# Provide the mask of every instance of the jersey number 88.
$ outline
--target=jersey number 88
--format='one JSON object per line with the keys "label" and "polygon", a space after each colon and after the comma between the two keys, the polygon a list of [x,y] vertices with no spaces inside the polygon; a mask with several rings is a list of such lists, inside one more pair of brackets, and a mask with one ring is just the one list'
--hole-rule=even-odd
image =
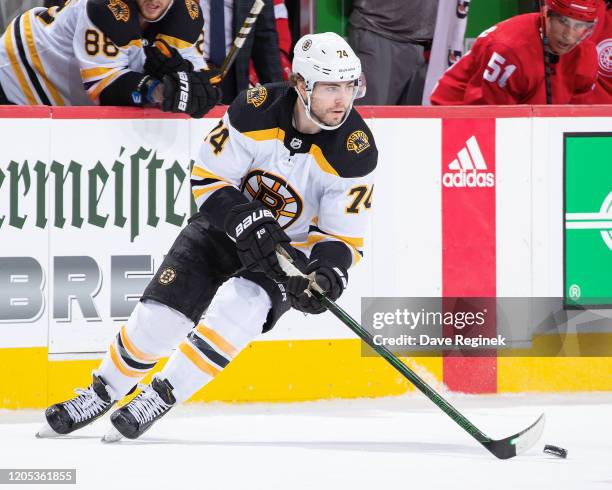
{"label": "jersey number 88", "polygon": [[93,56],[97,56],[101,52],[108,57],[115,57],[119,54],[119,50],[115,44],[107,37],[96,30],[92,29],[88,29],[85,34],[85,48],[88,55]]}

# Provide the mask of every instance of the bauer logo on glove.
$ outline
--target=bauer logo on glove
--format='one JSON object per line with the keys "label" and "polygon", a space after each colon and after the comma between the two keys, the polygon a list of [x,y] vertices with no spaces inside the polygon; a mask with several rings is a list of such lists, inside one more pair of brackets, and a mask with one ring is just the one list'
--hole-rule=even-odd
{"label": "bauer logo on glove", "polygon": [[[242,221],[236,228],[235,233],[236,238],[240,236],[244,231],[258,221],[265,217],[274,219],[274,217],[270,210],[266,209],[260,209],[253,212]],[[257,232],[257,238],[259,239],[265,230],[261,230],[262,233]]]}
{"label": "bauer logo on glove", "polygon": [[179,100],[178,109],[182,111],[187,111],[187,104],[189,100],[189,83],[187,75],[185,72],[177,72],[180,82],[180,93]]}

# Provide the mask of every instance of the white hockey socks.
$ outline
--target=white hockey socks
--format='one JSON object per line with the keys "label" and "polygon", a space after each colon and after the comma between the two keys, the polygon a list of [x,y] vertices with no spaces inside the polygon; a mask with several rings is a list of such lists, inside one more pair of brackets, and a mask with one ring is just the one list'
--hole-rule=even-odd
{"label": "white hockey socks", "polygon": [[181,313],[167,306],[151,300],[146,300],[137,304],[126,325],[122,326],[119,332],[113,340],[96,374],[100,375],[113,390],[117,397],[121,398],[147,374],[155,365],[160,358],[168,355],[171,351],[194,327],[193,322]]}
{"label": "white hockey socks", "polygon": [[161,378],[167,379],[173,387],[173,393],[178,403],[186,400],[223,370],[249,342],[260,334],[271,306],[270,298],[263,288],[249,280],[242,278],[231,278],[219,288],[203,320],[179,345],[160,374]]}

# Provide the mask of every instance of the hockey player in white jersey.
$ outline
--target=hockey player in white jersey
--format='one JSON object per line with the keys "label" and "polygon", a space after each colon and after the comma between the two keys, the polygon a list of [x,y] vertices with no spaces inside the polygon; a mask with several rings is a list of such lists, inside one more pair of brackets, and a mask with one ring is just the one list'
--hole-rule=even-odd
{"label": "hockey player in white jersey", "polygon": [[[200,118],[219,101],[219,91],[209,83],[216,72],[208,71],[201,51],[203,24],[203,17],[197,0],[68,0],[63,7],[33,8],[15,18],[8,26],[0,41],[0,103],[11,103],[21,105],[112,105],[151,106],[159,104],[163,111],[183,112]],[[182,78],[186,79],[182,89],[188,91],[187,103],[180,104]],[[165,56],[155,47],[154,43],[165,43]]]}
{"label": "hockey player in white jersey", "polygon": [[360,61],[346,42],[333,32],[304,36],[295,44],[292,83],[264,85],[241,93],[203,143],[191,177],[192,189],[199,211],[179,235],[124,327],[117,333],[90,386],[72,399],[52,406],[45,411],[48,425],[39,435],[68,434],[104,414],[152,369],[157,361],[176,347],[163,370],[131,401],[110,416],[115,431],[109,438],[136,438],[178,403],[186,400],[223,370],[251,340],[270,329],[291,306],[312,315],[325,311],[320,302],[308,294],[309,281],[301,277],[287,278],[277,261],[276,246],[283,246],[303,272],[312,276],[332,300],[338,299],[347,285],[349,268],[361,259],[370,215],[377,151],[370,129],[352,106],[355,98],[363,91]]}

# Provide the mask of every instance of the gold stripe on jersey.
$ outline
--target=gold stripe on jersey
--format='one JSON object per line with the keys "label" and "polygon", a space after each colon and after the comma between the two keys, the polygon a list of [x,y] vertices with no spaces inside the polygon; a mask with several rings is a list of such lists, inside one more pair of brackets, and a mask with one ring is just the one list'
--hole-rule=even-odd
{"label": "gold stripe on jersey", "polygon": [[215,179],[221,181],[223,181],[229,183],[227,180],[213,173],[208,171],[203,168],[198,166],[194,166],[192,169],[192,174],[199,177],[206,179]]}
{"label": "gold stripe on jersey", "polygon": [[36,71],[42,79],[55,102],[55,105],[62,106],[66,104],[56,88],[49,79],[45,71],[38,53],[32,33],[30,14],[27,13],[23,16],[24,20],[24,30],[27,46]]}
{"label": "gold stripe on jersey", "polygon": [[313,157],[320,168],[325,172],[331,174],[335,176],[340,176],[337,172],[325,157],[320,147],[315,144],[312,144],[309,152]]}
{"label": "gold stripe on jersey", "polygon": [[[11,22],[8,27],[5,33],[5,45],[10,62],[22,92],[26,98],[29,105],[37,105],[38,103],[28,83],[17,58],[13,41],[13,22]],[[15,21],[19,21],[19,17],[18,19]]]}
{"label": "gold stripe on jersey", "polygon": [[360,252],[364,245],[364,238],[353,237],[331,234],[327,234],[316,232],[311,232],[305,242],[292,242],[292,246],[300,248],[311,249],[314,245],[322,241],[340,241],[349,247],[353,254],[353,265],[359,262],[361,258],[361,254]]}
{"label": "gold stripe on jersey", "polygon": [[230,186],[231,184],[224,182],[221,183],[207,186],[203,188],[197,189],[193,189],[192,192],[193,195],[196,200],[203,195],[212,191],[218,189],[222,187]]}
{"label": "gold stripe on jersey", "polygon": [[285,132],[279,127],[270,129],[250,131],[242,133],[245,136],[257,141],[265,141],[277,139],[283,143],[285,136]]}
{"label": "gold stripe on jersey", "polygon": [[99,67],[94,68],[80,70],[81,77],[83,81],[88,81],[110,75],[110,71],[111,72],[118,70],[118,68],[114,67],[109,68]]}
{"label": "gold stripe on jersey", "polygon": [[134,39],[136,40],[131,40],[127,45],[120,47],[123,48],[128,48],[133,47],[142,48],[142,40],[140,39]]}
{"label": "gold stripe on jersey", "polygon": [[157,34],[155,40],[163,40],[171,46],[177,49],[185,49],[189,48],[193,46],[193,44],[175,37],[164,34]]}
{"label": "gold stripe on jersey", "polygon": [[122,70],[114,72],[110,75],[104,78],[99,82],[88,90],[88,93],[91,99],[97,102],[100,94],[111,82],[121,74],[122,74],[129,70]]}
{"label": "gold stripe on jersey", "polygon": [[179,350],[194,364],[202,371],[214,378],[220,371],[208,363],[198,354],[196,350],[188,341],[184,340],[179,345]]}

